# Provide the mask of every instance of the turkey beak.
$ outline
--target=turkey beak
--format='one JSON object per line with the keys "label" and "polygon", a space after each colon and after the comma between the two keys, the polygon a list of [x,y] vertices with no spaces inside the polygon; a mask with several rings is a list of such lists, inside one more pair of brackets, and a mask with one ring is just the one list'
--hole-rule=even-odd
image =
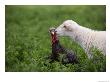
{"label": "turkey beak", "polygon": [[53,34],[54,36],[54,32],[50,32]]}

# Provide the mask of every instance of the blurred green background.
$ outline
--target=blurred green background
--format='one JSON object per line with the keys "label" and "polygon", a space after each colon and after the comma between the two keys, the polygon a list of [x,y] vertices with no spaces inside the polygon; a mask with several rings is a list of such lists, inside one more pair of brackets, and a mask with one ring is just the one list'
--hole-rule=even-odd
{"label": "blurred green background", "polygon": [[[50,63],[49,64],[49,60],[45,58],[48,57],[50,55],[51,51],[51,39],[48,31],[50,27],[55,27],[59,26],[62,22],[66,20],[71,19],[75,21],[81,25],[95,30],[106,30],[106,6],[102,5],[73,5],[69,6],[65,5],[59,6],[58,5],[54,6],[17,6],[13,5],[13,6],[6,5],[5,8],[5,56],[5,71],[42,71],[40,72],[47,71],[59,71],[63,72],[73,71],[71,72],[78,71],[102,71],[106,71],[106,59],[100,52],[96,51],[94,51],[95,56],[92,60],[88,60],[88,59],[84,51],[77,43],[73,42],[67,37],[60,37],[60,41],[62,45],[69,49],[72,49],[77,55],[79,59],[79,63],[77,64],[71,65],[73,64],[68,64],[64,65],[60,62],[54,61],[56,62]],[[66,44],[67,42],[68,44],[68,45]]]}

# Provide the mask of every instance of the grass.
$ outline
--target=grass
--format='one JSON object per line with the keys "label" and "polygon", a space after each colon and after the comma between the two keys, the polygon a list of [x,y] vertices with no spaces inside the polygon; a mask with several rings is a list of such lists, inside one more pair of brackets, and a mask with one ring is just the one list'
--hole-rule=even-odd
{"label": "grass", "polygon": [[5,71],[9,72],[10,71],[19,71],[21,72],[26,71],[45,72],[93,72],[97,71],[99,72],[104,71],[105,73],[106,69],[106,57],[101,54],[97,49],[93,50],[94,56],[95,57],[91,60],[88,59],[84,51],[77,43],[73,42],[67,37],[60,37],[60,40],[61,44],[65,46],[66,48],[71,49],[76,53],[79,60],[79,63],[74,65],[70,64],[63,65],[61,62],[56,61],[52,63],[49,63],[49,60],[45,58],[50,55],[51,51],[51,45],[50,36],[48,30],[52,26],[56,27],[61,24],[64,20],[71,19],[75,21],[81,25],[95,30],[106,30],[106,12],[106,7],[102,5],[102,6],[93,5],[88,6],[84,5],[84,6],[38,6],[7,6],[9,5],[5,6],[5,39],[6,37],[5,42],[6,43],[5,50]]}

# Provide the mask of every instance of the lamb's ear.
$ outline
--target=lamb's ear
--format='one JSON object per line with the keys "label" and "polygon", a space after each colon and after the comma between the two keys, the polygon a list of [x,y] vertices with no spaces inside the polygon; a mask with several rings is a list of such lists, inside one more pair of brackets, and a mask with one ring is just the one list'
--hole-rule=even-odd
{"label": "lamb's ear", "polygon": [[64,28],[69,31],[72,31],[71,24],[64,24]]}

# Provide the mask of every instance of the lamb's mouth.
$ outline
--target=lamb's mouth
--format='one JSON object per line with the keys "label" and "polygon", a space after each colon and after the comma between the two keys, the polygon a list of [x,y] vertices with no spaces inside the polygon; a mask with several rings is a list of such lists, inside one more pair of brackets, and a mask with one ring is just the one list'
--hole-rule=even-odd
{"label": "lamb's mouth", "polygon": [[60,37],[60,33],[59,35],[56,31],[56,36],[59,37]]}

